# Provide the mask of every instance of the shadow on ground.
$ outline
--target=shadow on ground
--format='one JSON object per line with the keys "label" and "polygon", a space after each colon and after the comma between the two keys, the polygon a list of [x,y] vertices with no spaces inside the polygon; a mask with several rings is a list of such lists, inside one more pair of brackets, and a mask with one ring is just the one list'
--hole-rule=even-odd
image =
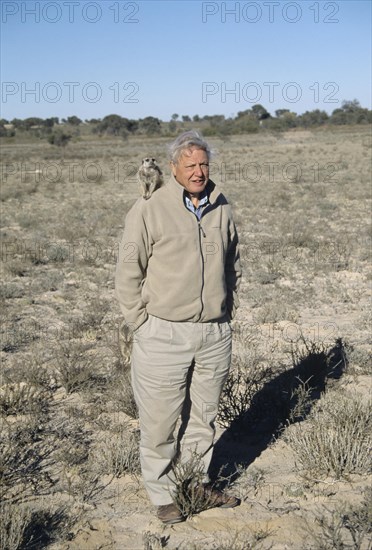
{"label": "shadow on ground", "polygon": [[20,548],[23,550],[39,550],[46,547],[55,541],[63,535],[67,540],[71,540],[72,536],[68,531],[74,522],[64,509],[60,509],[54,512],[46,511],[40,510],[42,511],[33,512],[29,522],[25,529],[22,542]]}
{"label": "shadow on ground", "polygon": [[[235,466],[240,465],[239,471],[243,471],[259,456],[280,433],[289,422],[293,423],[304,420],[310,412],[314,404],[320,397],[325,388],[341,377],[347,365],[347,360],[343,341],[339,338],[329,351],[319,351],[307,348],[307,354],[298,359],[293,357],[293,368],[280,373],[269,380],[262,387],[253,397],[247,409],[236,417],[232,421],[215,445],[209,474],[212,480],[220,475],[234,481],[240,476]],[[301,390],[306,388],[307,392],[305,399]]]}

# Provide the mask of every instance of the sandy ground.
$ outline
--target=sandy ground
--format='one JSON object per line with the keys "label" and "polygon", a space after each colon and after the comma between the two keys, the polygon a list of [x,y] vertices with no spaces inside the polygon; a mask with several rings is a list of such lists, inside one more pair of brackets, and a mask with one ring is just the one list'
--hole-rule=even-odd
{"label": "sandy ground", "polygon": [[[168,548],[172,550],[329,549],[336,547],[319,523],[322,517],[329,525],[342,515],[345,506],[358,507],[372,478],[368,475],[349,474],[346,478],[307,476],[292,448],[282,437],[271,438],[280,425],[274,409],[269,426],[264,422],[273,403],[262,403],[262,414],[239,436],[218,424],[215,453],[212,464],[214,471],[226,463],[230,472],[241,466],[227,490],[241,498],[241,505],[233,510],[209,509],[169,528],[160,524],[142,486],[141,477],[101,471],[90,494],[80,492],[80,476],[93,450],[103,451],[102,438],[112,436],[120,424],[135,432],[138,422],[123,411],[118,378],[113,377],[119,359],[113,352],[120,315],[114,297],[113,282],[116,246],[122,230],[125,213],[139,193],[135,179],[114,176],[118,162],[122,173],[150,152],[165,166],[164,140],[121,141],[70,144],[63,153],[41,143],[3,146],[7,163],[56,163],[64,169],[75,162],[79,166],[98,160],[102,163],[102,180],[89,182],[83,177],[56,181],[43,177],[37,184],[33,175],[12,174],[4,183],[2,236],[5,243],[2,259],[4,278],[2,288],[2,397],[11,383],[33,384],[31,373],[48,373],[50,411],[47,420],[42,420],[38,437],[53,440],[53,458],[47,467],[55,483],[45,491],[31,487],[21,500],[44,510],[65,509],[71,521],[67,527],[61,524],[38,526],[48,534],[45,545],[54,550],[127,550]],[[245,339],[234,339],[234,354],[244,357],[247,369],[270,367],[279,372],[293,368],[293,352],[303,351],[301,335],[318,350],[330,350],[340,338],[354,349],[347,368],[338,379],[330,381],[326,389],[337,397],[349,391],[365,403],[372,395],[368,362],[370,331],[370,143],[367,131],[357,128],[333,132],[296,131],[278,135],[234,136],[226,141],[213,138],[220,155],[214,162],[214,175],[232,203],[241,240],[244,275],[240,293],[241,304],[235,323],[245,329]],[[3,397],[3,429],[10,432],[27,420],[20,404],[15,413],[6,408]],[[76,388],[67,390],[60,369],[69,362],[82,368]],[[247,176],[243,166],[256,161],[263,171],[260,180]],[[345,548],[356,548],[346,529],[342,530]],[[288,177],[285,166],[297,164],[296,178]],[[275,162],[279,172],[269,173],[268,163]],[[359,549],[372,548],[366,535]],[[236,170],[228,182],[226,167]],[[89,358],[86,370],[81,357]],[[31,548],[45,547],[37,542]],[[80,354],[79,345],[87,346]]]}

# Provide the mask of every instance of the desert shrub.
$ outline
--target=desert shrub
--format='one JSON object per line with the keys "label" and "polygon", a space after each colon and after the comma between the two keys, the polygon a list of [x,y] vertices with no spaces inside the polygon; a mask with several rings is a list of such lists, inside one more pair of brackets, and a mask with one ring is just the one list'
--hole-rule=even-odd
{"label": "desert shrub", "polygon": [[214,484],[209,483],[205,488],[205,476],[203,464],[203,455],[196,450],[190,453],[188,460],[184,461],[179,461],[174,464],[172,472],[173,473],[172,480],[173,486],[172,491],[174,501],[185,517],[189,517],[202,511],[214,507],[214,498],[211,489],[216,488],[222,482],[229,481],[229,478],[222,477],[219,473]]}
{"label": "desert shrub", "polygon": [[72,137],[73,136],[69,133],[59,130],[48,135],[47,139],[50,144],[60,147],[64,147],[68,144]]}
{"label": "desert shrub", "polygon": [[234,422],[234,426],[237,427],[244,424],[247,419],[247,415],[255,395],[262,388],[264,384],[272,378],[273,374],[271,368],[261,366],[257,368],[254,364],[250,363],[241,356],[236,356],[233,360],[233,366],[231,370],[224,386],[220,402],[218,417],[218,421],[221,426],[228,427]]}
{"label": "desert shrub", "polygon": [[120,427],[119,433],[107,433],[99,445],[92,453],[99,471],[101,475],[111,474],[116,477],[120,477],[125,474],[139,474],[140,470],[139,443],[139,433],[135,431],[128,425],[125,424]]}
{"label": "desert shrub", "polygon": [[73,467],[83,464],[88,459],[91,440],[91,433],[86,430],[81,419],[75,420],[69,413],[68,422],[67,420],[55,431],[59,441],[63,441],[63,445],[59,447],[55,454],[55,460],[61,463],[65,466]]}
{"label": "desert shrub", "polygon": [[28,507],[3,503],[0,507],[1,518],[0,525],[0,546],[1,550],[20,550],[25,531],[31,519],[31,512]]}
{"label": "desert shrub", "polygon": [[115,410],[123,412],[132,418],[138,418],[138,409],[134,397],[130,376],[130,371],[126,369],[121,373],[116,374],[112,382],[112,386],[113,386],[110,397],[113,398]]}
{"label": "desert shrub", "polygon": [[78,322],[74,324],[74,335],[78,337],[86,332],[90,330],[102,328],[102,322],[105,316],[110,309],[110,304],[106,299],[106,301],[98,298],[90,299],[82,311],[82,318],[78,320]]}
{"label": "desert shrub", "polygon": [[250,409],[253,401],[258,392],[273,378],[274,372],[268,364],[268,358],[262,352],[260,348],[260,335],[256,324],[250,323],[234,323],[233,330],[234,347],[235,351],[232,357],[231,368],[229,374],[222,391],[217,419],[217,423],[226,428],[233,426],[239,431],[246,423],[250,414]]}
{"label": "desert shrub", "polygon": [[371,401],[364,402],[356,395],[336,394],[332,392],[327,392],[314,407],[309,416],[306,424],[301,423],[293,426],[284,432],[284,439],[293,449],[305,471],[311,475],[320,476],[334,475],[337,479],[353,473],[360,474],[368,474],[371,470],[371,463],[370,450],[372,442],[371,431],[372,418],[371,411]]}
{"label": "desert shrub", "polygon": [[236,471],[238,478],[238,484],[234,487],[238,492],[239,498],[243,501],[256,500],[258,495],[261,493],[266,481],[266,475],[265,471],[261,468],[251,467],[247,469],[246,465],[242,464],[238,464],[236,467]]}
{"label": "desert shrub", "polygon": [[68,469],[67,467],[62,469],[59,481],[59,485],[61,490],[69,495],[75,502],[82,503],[87,503],[94,500],[98,494],[102,492],[103,486],[100,479],[100,474],[97,472],[96,463],[93,463],[88,460],[84,466],[84,467]]}
{"label": "desert shrub", "polygon": [[319,528],[319,531],[315,532],[312,526],[308,526],[307,530],[311,540],[315,542],[316,546],[320,550],[360,550],[370,548],[372,529],[372,488],[368,487],[365,491],[363,501],[358,505],[351,505],[347,503],[340,504],[333,510],[326,510],[322,513],[317,514],[315,521]]}
{"label": "desert shrub", "polygon": [[0,450],[0,487],[3,502],[15,503],[23,500],[33,494],[38,490],[49,488],[53,483],[46,470],[46,466],[55,448],[56,443],[43,437],[42,428],[39,424],[38,418],[23,418],[21,426],[12,426],[5,422],[1,423],[0,437],[1,441]]}
{"label": "desert shrub", "polygon": [[188,517],[198,513],[208,508],[205,495],[199,488],[202,486],[205,475],[203,470],[203,466],[200,454],[193,452],[188,461],[178,463],[174,465],[173,470],[174,480],[173,497],[176,504],[183,514]]}
{"label": "desert shrub", "polygon": [[18,382],[20,383],[6,384],[0,387],[0,414],[9,415],[22,414],[39,413],[46,412],[49,406],[49,392],[42,388],[38,388],[25,382]]}
{"label": "desert shrub", "polygon": [[54,455],[55,462],[58,463],[60,475],[58,480],[59,490],[65,492],[76,501],[80,502],[87,502],[94,498],[102,489],[100,482],[100,475],[97,470],[95,457],[92,461],[92,450],[94,449],[92,437],[92,432],[88,431],[85,422],[81,419],[76,419],[69,415],[64,415],[59,425],[55,426],[55,438],[59,442],[59,446]]}
{"label": "desert shrub", "polygon": [[143,531],[142,536],[143,545],[144,550],[159,550],[167,546],[167,543],[169,539],[169,536],[163,536],[158,533],[154,533],[150,531]]}
{"label": "desert shrub", "polygon": [[361,374],[370,375],[371,373],[371,355],[368,350],[361,347],[355,347],[349,344],[346,347],[347,359],[351,366],[358,368]]}
{"label": "desert shrub", "polygon": [[58,379],[61,384],[65,389],[67,393],[75,392],[87,387],[91,383],[92,371],[92,356],[88,353],[92,348],[91,343],[85,343],[78,341],[68,340],[66,341],[61,341],[56,349],[56,355],[55,360]]}
{"label": "desert shrub", "polygon": [[4,301],[7,300],[19,298],[23,297],[25,295],[25,291],[22,285],[19,284],[15,282],[11,282],[5,283],[7,282],[0,284],[0,300]]}
{"label": "desert shrub", "polygon": [[288,421],[289,423],[293,423],[298,421],[304,419],[306,415],[310,412],[313,401],[313,388],[309,385],[310,380],[304,381],[298,378],[298,383],[293,389],[290,396],[291,406],[289,410]]}
{"label": "desert shrub", "polygon": [[5,262],[4,263],[4,270],[12,276],[23,277],[30,272],[30,262],[28,262],[17,258],[15,259],[9,260]]}

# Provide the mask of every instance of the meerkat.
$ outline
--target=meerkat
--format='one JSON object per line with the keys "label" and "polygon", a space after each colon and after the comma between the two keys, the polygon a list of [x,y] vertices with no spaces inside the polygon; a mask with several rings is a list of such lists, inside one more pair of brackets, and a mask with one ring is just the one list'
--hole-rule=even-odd
{"label": "meerkat", "polygon": [[155,158],[144,158],[140,167],[137,174],[139,184],[141,193],[144,199],[149,199],[154,191],[158,188],[162,186],[164,182],[163,174]]}

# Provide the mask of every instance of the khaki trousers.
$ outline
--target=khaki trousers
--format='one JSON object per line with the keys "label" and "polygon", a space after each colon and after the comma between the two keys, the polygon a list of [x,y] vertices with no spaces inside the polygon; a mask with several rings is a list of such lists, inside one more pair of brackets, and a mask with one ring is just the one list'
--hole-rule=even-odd
{"label": "khaki trousers", "polygon": [[[156,505],[171,504],[174,487],[172,469],[176,457],[185,462],[193,451],[201,455],[205,481],[208,481],[208,469],[212,455],[215,432],[214,422],[216,417],[222,388],[228,374],[231,360],[231,329],[229,323],[223,320],[209,323],[175,322],[164,320],[150,315],[146,322],[137,329],[134,334],[132,356],[132,382],[134,394],[139,411],[141,436],[140,445],[141,466],[144,483],[152,503]],[[183,421],[180,431],[176,433],[176,425],[181,416]]]}

